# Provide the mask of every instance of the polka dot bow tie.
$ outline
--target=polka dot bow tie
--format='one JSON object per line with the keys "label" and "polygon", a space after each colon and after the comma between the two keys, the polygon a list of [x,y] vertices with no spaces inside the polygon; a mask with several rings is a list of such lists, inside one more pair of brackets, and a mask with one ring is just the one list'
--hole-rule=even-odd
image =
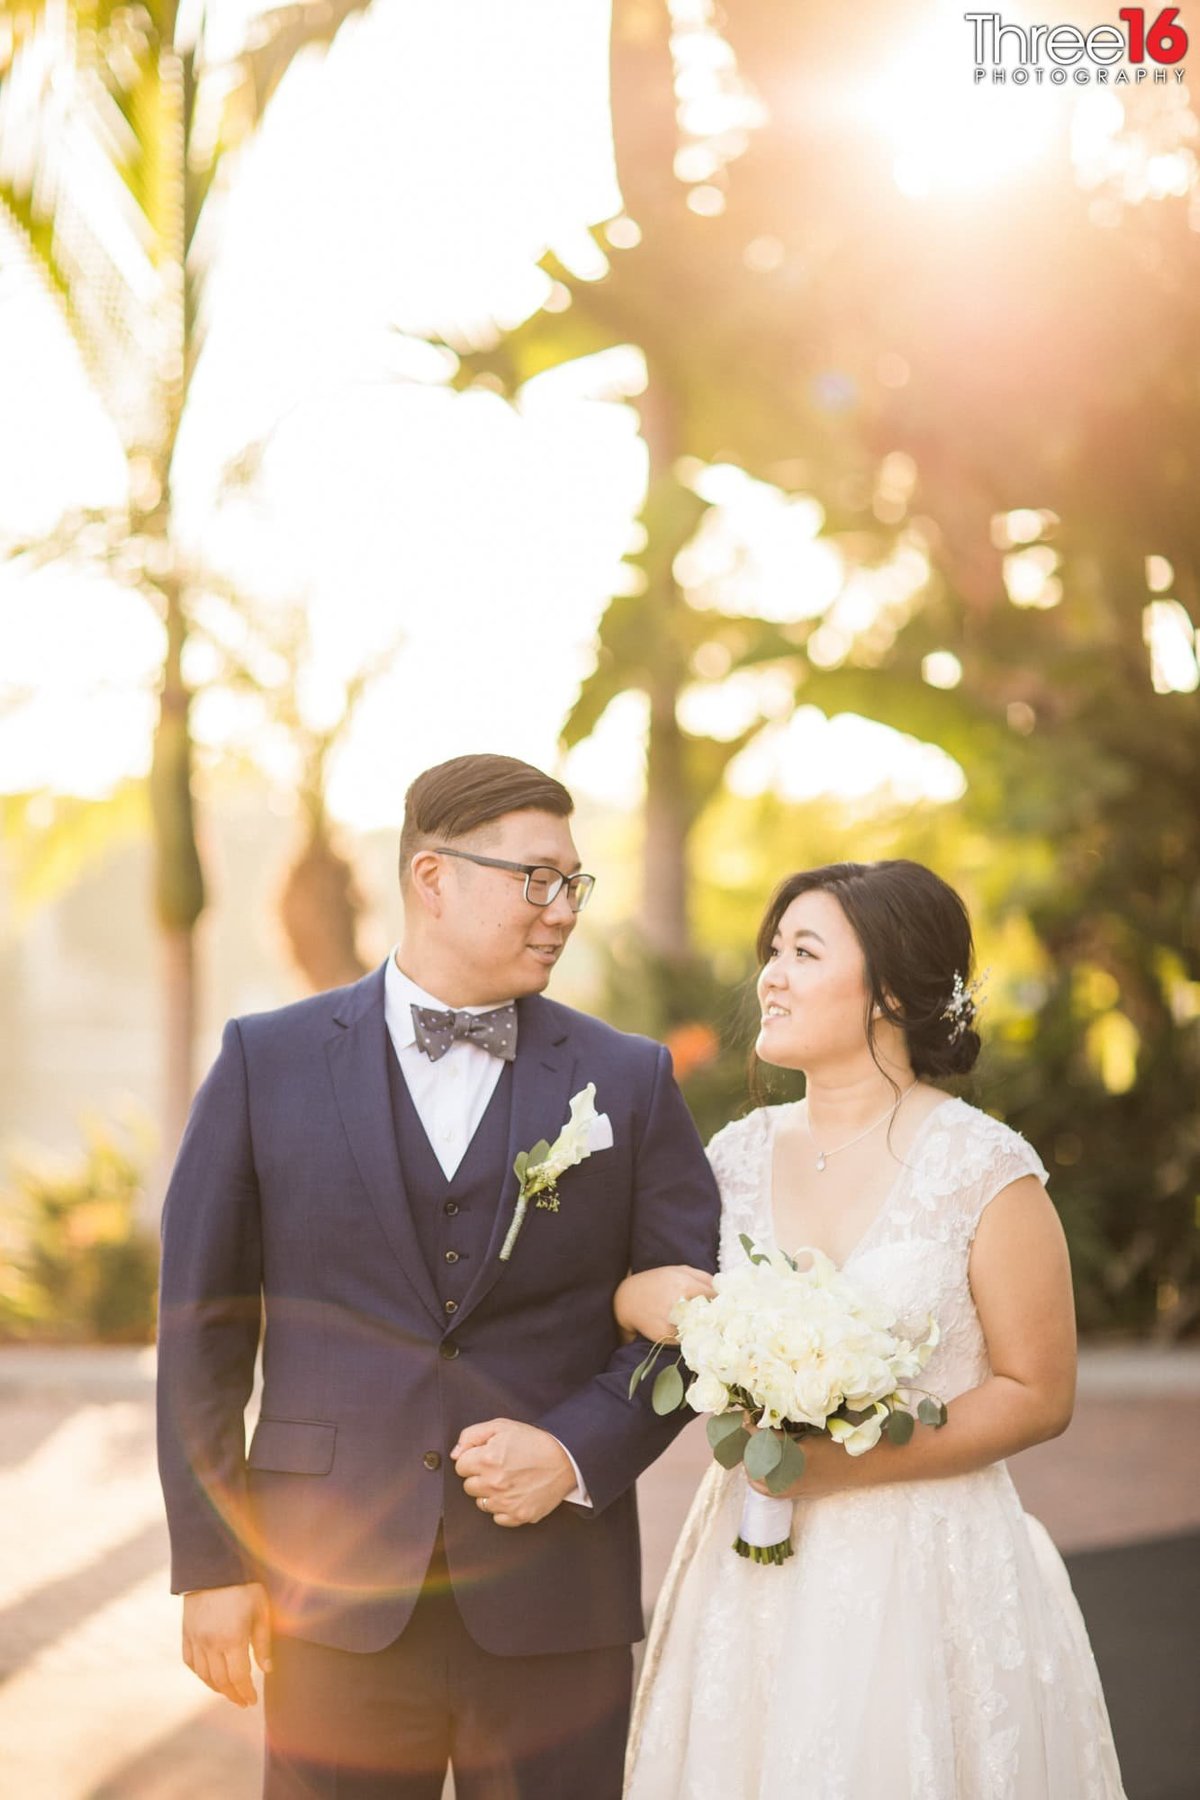
{"label": "polka dot bow tie", "polygon": [[483,1013],[423,1008],[415,1004],[411,1005],[416,1044],[434,1063],[444,1056],[456,1039],[467,1040],[505,1061],[515,1059],[517,1035],[517,1014],[515,1001]]}

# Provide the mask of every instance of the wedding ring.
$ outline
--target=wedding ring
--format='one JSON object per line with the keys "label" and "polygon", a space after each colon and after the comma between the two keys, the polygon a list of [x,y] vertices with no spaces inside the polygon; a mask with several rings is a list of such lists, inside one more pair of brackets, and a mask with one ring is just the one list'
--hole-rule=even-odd
{"label": "wedding ring", "polygon": [[486,1496],[480,1498],[479,1505],[483,1511],[489,1511],[489,1502]]}

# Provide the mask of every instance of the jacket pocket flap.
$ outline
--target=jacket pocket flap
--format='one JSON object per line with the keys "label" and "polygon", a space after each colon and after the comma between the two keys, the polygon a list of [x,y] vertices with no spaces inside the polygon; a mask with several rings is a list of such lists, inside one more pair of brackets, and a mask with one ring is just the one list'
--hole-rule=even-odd
{"label": "jacket pocket flap", "polygon": [[311,1475],[328,1474],[333,1464],[336,1428],[333,1424],[262,1417],[256,1426],[247,1461],[251,1468]]}

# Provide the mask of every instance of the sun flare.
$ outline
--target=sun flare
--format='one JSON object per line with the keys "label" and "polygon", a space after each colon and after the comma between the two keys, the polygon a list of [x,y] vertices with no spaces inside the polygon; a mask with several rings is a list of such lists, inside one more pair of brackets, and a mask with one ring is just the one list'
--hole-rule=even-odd
{"label": "sun flare", "polygon": [[1064,103],[1061,94],[1043,87],[998,87],[973,82],[971,29],[959,10],[944,10],[865,91],[866,118],[890,145],[892,179],[903,194],[914,199],[984,190],[1019,176],[1046,155],[1063,127]]}

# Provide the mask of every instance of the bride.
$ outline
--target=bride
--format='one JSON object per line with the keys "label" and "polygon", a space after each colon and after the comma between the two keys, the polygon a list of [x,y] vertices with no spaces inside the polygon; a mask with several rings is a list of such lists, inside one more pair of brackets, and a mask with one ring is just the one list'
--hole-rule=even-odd
{"label": "bride", "polygon": [[[721,1268],[741,1263],[740,1234],[791,1251],[815,1246],[891,1306],[914,1340],[934,1314],[942,1337],[922,1379],[948,1406],[948,1424],[852,1458],[824,1436],[805,1438],[806,1472],[792,1491],[794,1557],[766,1567],[733,1554],[747,1475],[713,1465],[699,1488],[659,1600],[632,1722],[625,1800],[1119,1800],[1123,1791],[1098,1673],[1064,1566],[1042,1525],[1024,1513],[1003,1459],[1065,1430],[1072,1413],[1075,1372],[1074,1322],[1067,1249],[1036,1152],[1015,1132],[936,1084],[969,1071],[978,1057],[970,923],[960,897],[926,867],[900,860],[825,867],[786,878],[773,897],[759,934],[760,1060],[806,1075],[805,1101],[759,1108],[719,1131],[708,1148],[723,1196]],[[653,1340],[670,1334],[669,1306],[682,1293],[709,1292],[708,1278],[695,1270],[657,1269],[628,1277],[615,1298],[619,1323]]]}

